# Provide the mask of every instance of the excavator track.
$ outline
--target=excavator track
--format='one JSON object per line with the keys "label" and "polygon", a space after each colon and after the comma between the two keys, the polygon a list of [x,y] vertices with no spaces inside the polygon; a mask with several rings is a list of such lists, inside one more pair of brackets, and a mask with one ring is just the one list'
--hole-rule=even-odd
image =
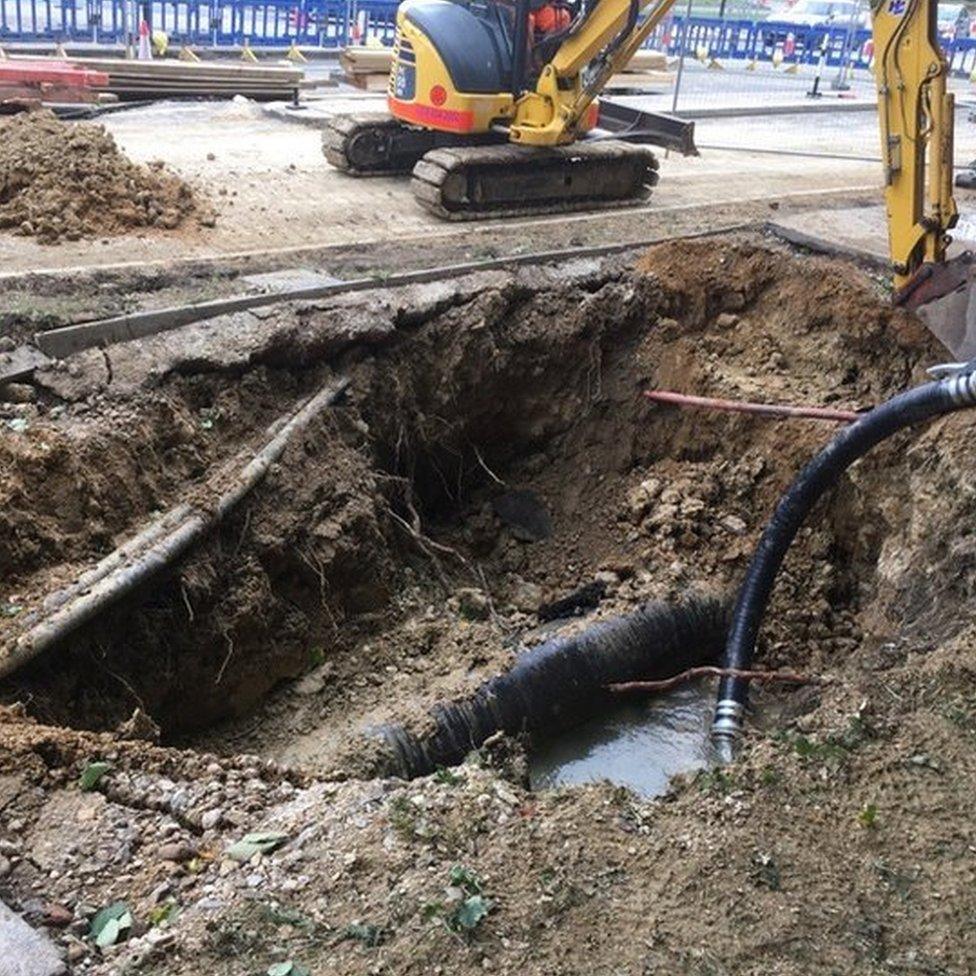
{"label": "excavator track", "polygon": [[440,218],[450,220],[471,220],[630,206],[647,199],[658,178],[658,160],[645,146],[610,140],[597,140],[563,147],[543,148],[509,144],[495,146],[438,148],[425,154],[413,168],[412,190],[421,206]]}
{"label": "excavator track", "polygon": [[339,115],[330,120],[322,135],[323,154],[330,164],[353,176],[375,176],[408,174],[425,154],[439,147],[482,145],[503,141],[505,137],[495,133],[487,133],[474,136],[440,132],[409,125],[385,113],[369,113],[360,115]]}

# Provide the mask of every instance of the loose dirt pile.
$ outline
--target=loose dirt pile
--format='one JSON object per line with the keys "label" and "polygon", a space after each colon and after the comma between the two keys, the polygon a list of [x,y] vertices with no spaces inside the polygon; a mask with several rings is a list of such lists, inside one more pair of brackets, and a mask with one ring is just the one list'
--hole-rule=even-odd
{"label": "loose dirt pile", "polygon": [[[938,353],[922,328],[850,267],[742,242],[673,243],[647,254],[638,272],[617,266],[483,276],[453,286],[284,310],[276,317],[234,320],[234,333],[210,326],[112,352],[112,378],[99,352],[79,361],[80,376],[54,372],[40,378],[41,401],[18,410],[28,428],[6,438],[1,494],[11,561],[3,635],[17,627],[11,592],[27,607],[173,501],[336,370],[351,378],[351,398],[295,442],[243,510],[172,575],[5,687],[42,720],[110,728],[139,706],[172,738],[230,716],[183,751],[126,739],[155,732],[143,716],[117,733],[80,732],[31,722],[14,709],[0,719],[0,894],[57,937],[80,973],[263,973],[272,965],[317,973],[722,974],[908,972],[964,974],[974,960],[971,805],[976,776],[969,758],[976,729],[976,622],[972,613],[976,448],[965,413],[893,440],[848,473],[803,530],[782,572],[764,635],[763,662],[821,674],[828,684],[765,698],[774,725],[751,729],[744,758],[733,767],[677,782],[668,798],[645,802],[608,785],[530,794],[519,745],[492,742],[462,767],[410,783],[372,777],[383,763],[366,730],[389,720],[422,726],[429,703],[461,694],[511,661],[515,647],[541,639],[540,606],[594,581],[604,596],[582,624],[653,598],[733,588],[775,499],[833,427],[650,407],[638,394],[649,386],[720,396],[866,407],[917,381]],[[85,936],[98,909],[120,899],[134,918],[124,940],[98,950]],[[95,522],[55,499],[96,495],[105,514]],[[35,478],[46,443],[57,444],[57,478]],[[111,765],[86,793],[75,784],[94,760]],[[535,519],[512,519],[513,494],[533,500]],[[248,857],[230,846],[254,830],[265,835]],[[139,430],[142,448],[123,451],[113,432]]]}
{"label": "loose dirt pile", "polygon": [[176,229],[193,215],[207,226],[213,222],[211,211],[196,199],[192,190],[182,179],[165,171],[162,163],[153,163],[146,167],[131,162],[117,147],[112,137],[100,125],[61,122],[51,111],[41,110],[0,119],[0,226],[49,244],[88,237],[120,234],[138,228]]}

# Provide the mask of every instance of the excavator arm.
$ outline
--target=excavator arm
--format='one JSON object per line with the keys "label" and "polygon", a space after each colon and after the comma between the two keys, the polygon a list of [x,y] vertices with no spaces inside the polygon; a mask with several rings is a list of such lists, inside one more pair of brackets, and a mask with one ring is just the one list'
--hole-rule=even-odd
{"label": "excavator arm", "polygon": [[645,40],[670,11],[676,0],[600,0],[585,13],[557,49],[550,62],[542,68],[535,89],[524,93],[516,102],[510,133],[513,141],[531,145],[558,145],[572,142],[579,137],[578,128],[588,109],[613,75],[627,64]]}
{"label": "excavator arm", "polygon": [[875,0],[872,9],[876,76],[890,250],[894,266],[896,293],[908,297],[946,261],[947,231],[956,225],[957,211],[952,192],[954,97],[946,88],[948,68],[937,38],[937,0]]}
{"label": "excavator arm", "polygon": [[958,213],[953,194],[954,96],[947,91],[948,68],[937,38],[937,0],[872,0],[872,23],[890,253],[894,269],[894,302],[916,310],[932,332],[960,360],[976,358],[976,292],[973,254],[968,251],[950,259],[946,253],[951,240],[948,232],[956,225]]}

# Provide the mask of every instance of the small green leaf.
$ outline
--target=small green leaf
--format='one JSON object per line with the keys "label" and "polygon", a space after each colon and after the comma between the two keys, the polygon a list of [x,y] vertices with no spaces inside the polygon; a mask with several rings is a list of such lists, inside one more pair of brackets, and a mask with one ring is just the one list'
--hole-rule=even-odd
{"label": "small green leaf", "polygon": [[118,919],[110,919],[102,928],[95,940],[96,945],[100,948],[104,948],[115,944],[118,939],[121,930]]}
{"label": "small green leaf", "polygon": [[82,772],[79,779],[79,785],[82,791],[92,791],[103,777],[112,767],[110,763],[102,761],[97,761],[88,764]]}
{"label": "small green leaf", "polygon": [[437,901],[425,903],[421,909],[421,916],[424,921],[429,921],[433,919],[443,917],[445,910],[443,902]]}
{"label": "small green leaf", "polygon": [[453,886],[461,888],[469,894],[480,894],[482,891],[482,882],[476,873],[470,869],[459,865],[453,865],[450,871],[449,878],[449,883]]}
{"label": "small green leaf", "polygon": [[473,895],[463,901],[453,914],[451,919],[457,929],[468,931],[474,930],[489,911],[492,904],[480,895]]}
{"label": "small green leaf", "polygon": [[13,418],[6,421],[7,426],[12,432],[21,433],[27,430],[28,426],[28,422],[25,418]]}
{"label": "small green leaf", "polygon": [[283,962],[273,964],[267,968],[266,972],[267,976],[290,976],[294,973],[295,967],[292,960],[287,960]]}
{"label": "small green leaf", "polygon": [[24,608],[19,604],[11,602],[0,603],[0,615],[7,617],[13,617],[21,613]]}
{"label": "small green leaf", "polygon": [[154,907],[149,914],[149,922],[152,927],[163,927],[175,919],[179,913],[178,905],[174,901],[170,900],[163,904]]}
{"label": "small green leaf", "polygon": [[258,832],[246,834],[243,838],[230,846],[225,852],[226,856],[242,862],[249,861],[256,853],[267,854],[282,846],[288,839],[288,833],[270,831],[268,832]]}
{"label": "small green leaf", "polygon": [[877,804],[871,803],[865,803],[859,812],[858,816],[858,820],[862,827],[866,829],[875,829],[879,824]]}
{"label": "small green leaf", "polygon": [[317,645],[309,648],[309,663],[310,667],[316,667],[322,665],[326,659],[325,649]]}
{"label": "small green leaf", "polygon": [[123,902],[117,902],[100,910],[93,919],[90,926],[89,935],[98,947],[102,948],[115,944],[123,932],[131,928],[133,918],[127,904]]}

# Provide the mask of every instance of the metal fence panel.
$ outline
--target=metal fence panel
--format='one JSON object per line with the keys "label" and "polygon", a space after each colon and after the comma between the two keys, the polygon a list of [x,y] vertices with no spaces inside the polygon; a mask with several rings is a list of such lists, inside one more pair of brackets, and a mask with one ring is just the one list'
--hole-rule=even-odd
{"label": "metal fence panel", "polygon": [[[368,34],[392,45],[397,4],[388,0],[243,0],[156,0],[148,5],[152,30],[166,32],[171,42],[202,46],[240,45],[246,41],[254,46],[292,44],[339,48],[349,43],[357,18],[366,18]],[[120,43],[124,41],[123,0],[0,0],[0,41],[44,41]]]}
{"label": "metal fence panel", "polygon": [[[332,48],[345,46],[352,40],[356,21],[367,20],[367,35],[392,45],[397,4],[388,0],[154,0],[149,4],[152,29],[165,32],[172,42],[200,46],[297,44]],[[680,54],[724,60],[754,62],[769,61],[803,65],[816,63],[823,49],[828,66],[869,67],[873,55],[869,29],[840,24],[805,27],[768,20],[736,19],[677,15],[658,27],[647,43],[676,57]],[[123,0],[0,0],[0,41],[75,41],[117,43],[124,42]],[[976,67],[976,38],[942,41],[952,72],[968,76]]]}

